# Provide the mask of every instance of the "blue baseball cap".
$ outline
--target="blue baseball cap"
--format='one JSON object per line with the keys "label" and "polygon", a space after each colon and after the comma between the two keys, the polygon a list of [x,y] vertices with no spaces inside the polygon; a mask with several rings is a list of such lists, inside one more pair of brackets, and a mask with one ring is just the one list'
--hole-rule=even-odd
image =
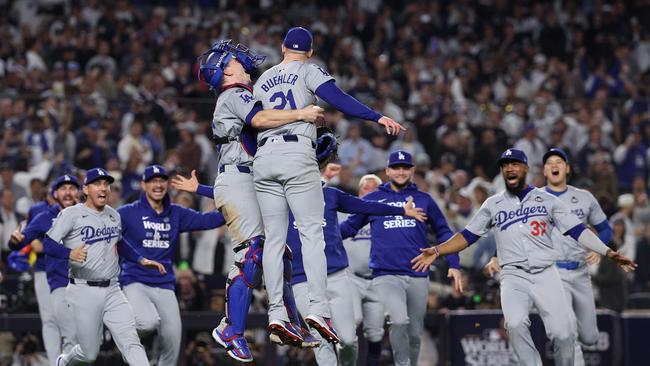
{"label": "blue baseball cap", "polygon": [[302,27],[292,27],[287,33],[284,39],[283,43],[286,48],[297,51],[307,52],[312,49],[313,37],[310,31]]}
{"label": "blue baseball cap", "polygon": [[61,186],[65,184],[71,184],[75,186],[79,189],[81,188],[81,185],[76,176],[68,174],[66,174],[56,178],[52,183],[50,189],[50,195],[53,196],[54,191],[55,191]]}
{"label": "blue baseball cap", "polygon": [[159,165],[151,165],[153,166],[148,166],[146,167],[142,176],[142,181],[146,182],[150,180],[155,177],[162,177],[166,179],[170,179],[165,168]]}
{"label": "blue baseball cap", "polygon": [[497,166],[501,166],[505,163],[514,161],[516,162],[520,162],[528,166],[528,159],[526,155],[523,151],[517,149],[511,148],[503,152],[497,162]]}
{"label": "blue baseball cap", "polygon": [[390,167],[398,165],[402,165],[412,167],[414,166],[411,154],[407,152],[402,150],[398,150],[393,152],[390,154],[387,166]]}
{"label": "blue baseball cap", "polygon": [[103,179],[107,180],[110,184],[114,182],[115,180],[107,171],[101,168],[94,168],[87,171],[86,176],[84,180],[84,185],[87,185],[92,183],[98,180]]}
{"label": "blue baseball cap", "polygon": [[569,165],[569,161],[568,156],[565,151],[559,148],[551,148],[544,154],[543,159],[543,163],[544,165],[549,157],[554,155],[558,156],[564,160]]}

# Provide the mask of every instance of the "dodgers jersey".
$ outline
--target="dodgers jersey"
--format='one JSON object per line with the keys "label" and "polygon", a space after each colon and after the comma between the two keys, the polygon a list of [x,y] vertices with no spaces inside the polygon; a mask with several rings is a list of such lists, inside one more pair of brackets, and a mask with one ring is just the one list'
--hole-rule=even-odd
{"label": "dodgers jersey", "polygon": [[116,278],[120,270],[118,259],[117,243],[121,238],[121,223],[119,214],[111,207],[107,205],[102,211],[96,211],[86,207],[82,202],[61,211],[46,235],[56,242],[62,243],[66,248],[73,249],[88,244],[87,259],[82,263],[69,261],[69,273],[74,278],[89,280],[103,280]]}
{"label": "dodgers jersey", "polygon": [[235,84],[222,91],[217,100],[213,116],[212,127],[213,135],[218,138],[226,138],[231,142],[220,144],[217,150],[219,155],[219,167],[229,164],[238,165],[252,166],[253,158],[256,151],[257,140],[257,131],[250,125],[252,117],[251,113],[256,103],[253,99],[252,90],[249,86],[241,84]]}
{"label": "dodgers jersey", "polygon": [[494,229],[499,261],[502,267],[509,264],[514,264],[532,271],[541,270],[555,263],[557,255],[551,235],[554,227],[558,229],[560,233],[569,233],[570,230],[582,225],[580,220],[569,209],[565,204],[556,197],[541,189],[529,186],[517,196],[505,190],[488,198],[483,204],[467,225],[463,233],[468,242],[472,243],[480,236],[485,236],[489,230]]}
{"label": "dodgers jersey", "polygon": [[[332,187],[324,187],[323,190],[325,207],[324,214],[323,230],[325,241],[325,253],[327,261],[327,273],[331,274],[348,267],[348,258],[344,247],[337,212],[356,213],[382,215],[398,215],[403,214],[404,210],[402,206],[393,206],[377,202],[366,201]],[[299,233],[293,215],[290,211],[287,242],[293,253],[292,285],[307,281],[304,270]]]}
{"label": "dodgers jersey", "polygon": [[[570,212],[577,216],[583,224],[590,224],[594,226],[602,223],[608,219],[602,210],[595,197],[588,191],[568,185],[566,191],[562,192],[555,192],[546,187],[545,191],[555,196],[565,204],[569,208]],[[553,230],[551,234],[552,241],[557,250],[559,260],[568,261],[583,261],[589,251],[572,238],[564,235],[559,230]]]}
{"label": "dodgers jersey", "polygon": [[[378,187],[377,191],[370,193],[363,198],[403,208],[409,196],[413,197],[415,206],[423,209],[427,215],[427,221],[423,223],[418,221],[414,218],[401,216],[382,216],[363,214],[355,214],[341,224],[341,232],[344,239],[353,236],[363,227],[369,223],[371,232],[371,243],[369,267],[373,272],[373,276],[390,275],[403,275],[415,277],[427,277],[429,273],[414,271],[410,260],[420,254],[420,249],[430,247],[427,236],[429,226],[433,231],[439,244],[452,237],[452,233],[443,214],[429,194],[418,190],[416,185],[412,183],[399,192],[393,191],[389,182]],[[451,268],[460,268],[458,254],[455,253],[444,257]]]}
{"label": "dodgers jersey", "polygon": [[[362,277],[369,278],[372,276],[372,271],[369,266],[370,251],[371,245],[371,230],[369,224],[357,231],[356,235],[345,239],[343,242],[348,258],[350,270],[355,274]],[[339,214],[339,219],[342,223],[349,215]]]}
{"label": "dodgers jersey", "polygon": [[134,282],[138,282],[153,286],[174,290],[175,278],[172,261],[177,248],[180,233],[189,231],[213,229],[226,224],[223,216],[218,212],[201,213],[175,204],[171,204],[168,194],[163,199],[163,212],[159,214],[151,207],[143,192],[139,200],[118,209],[121,220],[122,233],[124,240],[132,246],[136,252],[149,259],[157,261],[165,267],[167,274],[161,274],[157,271],[143,267],[136,263],[125,258],[121,262],[120,283],[124,286]]}
{"label": "dodgers jersey", "polygon": [[[254,96],[255,100],[262,103],[263,109],[291,110],[303,108],[311,104],[315,104],[317,100],[315,90],[324,83],[335,79],[320,67],[314,64],[298,61],[291,62],[279,64],[265,71],[258,79],[254,87]],[[267,137],[281,135],[301,135],[316,140],[316,126],[312,123],[298,121],[277,127],[258,131],[258,142]]]}

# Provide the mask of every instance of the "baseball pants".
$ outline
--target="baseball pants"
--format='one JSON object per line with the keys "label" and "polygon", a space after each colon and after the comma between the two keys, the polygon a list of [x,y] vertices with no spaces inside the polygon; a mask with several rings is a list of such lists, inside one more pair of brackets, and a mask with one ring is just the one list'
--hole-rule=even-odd
{"label": "baseball pants", "polygon": [[70,351],[73,346],[77,343],[75,335],[75,319],[66,298],[66,287],[60,287],[51,292],[52,305],[54,309],[55,320],[61,335],[61,352],[65,353]]}
{"label": "baseball pants", "polygon": [[161,351],[158,366],[176,366],[180,350],[182,334],[182,327],[180,313],[177,300],[174,291],[167,289],[149,286],[139,283],[133,283],[126,286],[123,291],[133,311],[135,318],[136,329],[141,334],[146,334],[158,330],[161,343]]}
{"label": "baseball pants", "polygon": [[[311,331],[312,335],[321,341],[321,345],[315,350],[316,361],[319,366],[349,365],[354,366],[356,362],[358,350],[358,343],[356,333],[356,324],[353,310],[353,297],[354,291],[347,270],[344,269],[329,275],[327,278],[327,294],[329,301],[331,316],[331,320],[341,341],[339,347],[340,362],[338,364],[334,345],[322,339],[318,332],[312,329]],[[300,312],[304,314],[309,308],[308,285],[304,282],[292,286],[297,307]]]}
{"label": "baseball pants", "polygon": [[580,342],[586,345],[594,345],[598,340],[599,333],[597,325],[597,317],[591,280],[586,265],[574,270],[557,268],[566,294],[568,298],[568,302],[571,306],[569,309],[573,311],[576,320],[577,330],[577,339],[575,343],[575,366],[584,366],[585,363]]}
{"label": "baseball pants", "polygon": [[400,275],[386,275],[373,278],[372,284],[383,307],[388,316],[389,332],[389,338],[392,349],[395,366],[416,366],[419,354],[424,318],[426,311],[428,295],[429,281],[427,277],[415,277]]}
{"label": "baseball pants", "polygon": [[305,137],[299,136],[299,140],[286,142],[281,138],[269,138],[266,144],[259,148],[254,160],[254,176],[256,192],[262,215],[266,239],[263,260],[263,270],[269,301],[269,320],[289,321],[283,302],[283,258],[287,235],[289,208],[294,215],[302,244],[302,253],[309,294],[309,311],[305,315],[316,315],[329,318],[330,314],[327,299],[327,265],[324,251],[325,245],[322,227],[324,219],[324,201],[319,172],[311,140]]}
{"label": "baseball pants", "polygon": [[384,323],[385,315],[383,307],[372,285],[372,280],[363,278],[353,274],[348,276],[353,284],[352,288],[355,320],[356,327],[363,323],[364,336],[368,342],[379,342],[383,339],[384,333]]}
{"label": "baseball pants", "polygon": [[42,325],[42,336],[46,352],[50,365],[55,366],[57,356],[61,353],[61,333],[56,322],[54,304],[51,295],[49,286],[47,282],[46,273],[43,271],[36,271],[34,274],[34,287],[39,309],[39,313]]}
{"label": "baseball pants", "polygon": [[[501,302],[507,330],[511,344],[519,360],[520,365],[531,366],[541,366],[542,362],[539,354],[533,342],[530,332],[529,310],[534,305],[538,310],[544,324],[548,338],[553,342],[554,359],[557,366],[574,366],[574,349],[576,333],[575,326],[575,320],[570,309],[557,268],[553,265],[546,268],[539,272],[533,273],[506,264],[501,271]],[[558,296],[558,291],[562,291],[562,296]]]}
{"label": "baseball pants", "polygon": [[83,284],[69,284],[66,289],[66,296],[73,312],[75,319],[76,338],[79,343],[74,346],[69,353],[63,353],[63,365],[84,365],[94,362],[97,357],[102,340],[103,324],[109,329],[116,344],[126,362],[132,366],[149,366],[145,351],[138,337],[133,312],[117,281],[106,287],[94,287]]}

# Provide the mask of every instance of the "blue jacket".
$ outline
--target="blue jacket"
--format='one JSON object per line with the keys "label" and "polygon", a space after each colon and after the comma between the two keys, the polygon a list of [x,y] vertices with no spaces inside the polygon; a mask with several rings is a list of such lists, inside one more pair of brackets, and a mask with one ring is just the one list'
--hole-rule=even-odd
{"label": "blue jacket", "polygon": [[[327,261],[328,275],[348,267],[349,263],[342,239],[340,226],[338,221],[337,212],[364,214],[387,215],[402,215],[405,210],[401,207],[396,207],[381,203],[363,200],[335,188],[329,187],[323,188],[325,206],[323,227],[325,242],[325,252]],[[300,239],[293,214],[290,212],[287,242],[293,253],[292,285],[307,281],[303,265]]]}
{"label": "blue jacket", "polygon": [[[57,204],[49,206],[45,205],[40,207],[38,212],[35,216],[30,218],[29,222],[23,230],[24,239],[20,244],[18,249],[22,248],[31,243],[32,241],[37,240],[44,242],[46,235],[60,211],[60,207]],[[68,282],[68,261],[39,253],[39,258],[36,262],[35,271],[41,271],[45,270],[48,283],[51,292],[58,288],[67,286]]]}
{"label": "blue jacket", "polygon": [[[363,198],[402,207],[409,196],[413,197],[415,206],[424,209],[428,217],[427,223],[421,223],[413,218],[400,216],[390,217],[358,214],[350,217],[341,224],[341,232],[344,239],[355,235],[358,230],[370,222],[371,234],[371,247],[369,267],[373,270],[373,276],[390,275],[405,275],[415,277],[428,277],[428,272],[417,272],[411,269],[411,259],[420,254],[419,248],[425,248],[429,246],[427,236],[429,226],[433,231],[439,244],[450,238],[453,234],[448,225],[444,216],[429,194],[419,191],[415,184],[411,183],[403,190],[396,192],[391,189],[390,183],[385,183],[376,191],[368,194]],[[453,254],[445,257],[451,268],[460,268],[458,254]]]}
{"label": "blue jacket", "polygon": [[[119,208],[118,211],[121,217],[123,240],[130,244],[139,254],[146,258],[157,261],[165,266],[167,273],[163,275],[152,269],[145,268],[136,263],[125,258],[121,258],[121,265],[120,284],[125,286],[131,283],[138,282],[151,286],[174,290],[175,278],[172,266],[174,256],[180,233],[189,231],[213,229],[225,225],[225,220],[219,212],[201,213],[191,209],[187,209],[175,204],[171,204],[169,196],[164,197],[164,210],[160,215],[151,207],[143,192],[139,200]],[[121,241],[118,245],[125,245]]]}

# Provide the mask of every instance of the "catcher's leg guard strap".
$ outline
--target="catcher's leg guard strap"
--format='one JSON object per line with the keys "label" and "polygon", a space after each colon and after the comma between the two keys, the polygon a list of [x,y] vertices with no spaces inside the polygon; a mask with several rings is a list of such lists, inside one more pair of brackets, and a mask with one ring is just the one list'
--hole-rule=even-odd
{"label": "catcher's leg guard strap", "polygon": [[238,246],[235,250],[235,264],[233,268],[230,272],[226,287],[226,317],[236,333],[243,333],[246,326],[246,319],[251,301],[253,289],[261,283],[262,273],[263,237],[259,236],[248,240]]}

